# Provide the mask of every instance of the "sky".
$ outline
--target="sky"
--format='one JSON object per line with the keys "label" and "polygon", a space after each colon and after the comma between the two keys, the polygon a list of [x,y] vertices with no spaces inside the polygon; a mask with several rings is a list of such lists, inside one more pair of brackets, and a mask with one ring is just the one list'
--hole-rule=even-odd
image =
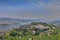
{"label": "sky", "polygon": [[33,19],[40,19],[51,20],[60,19],[60,0],[0,0],[0,17],[9,17],[16,18],[20,18]]}

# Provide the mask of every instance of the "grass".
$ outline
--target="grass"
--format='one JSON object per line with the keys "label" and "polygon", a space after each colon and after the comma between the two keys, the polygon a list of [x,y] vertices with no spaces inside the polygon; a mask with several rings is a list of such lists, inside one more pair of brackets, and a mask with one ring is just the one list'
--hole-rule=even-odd
{"label": "grass", "polygon": [[27,39],[32,38],[36,40],[40,40],[39,35],[35,36],[28,35],[30,36],[23,36],[21,40],[29,40]]}

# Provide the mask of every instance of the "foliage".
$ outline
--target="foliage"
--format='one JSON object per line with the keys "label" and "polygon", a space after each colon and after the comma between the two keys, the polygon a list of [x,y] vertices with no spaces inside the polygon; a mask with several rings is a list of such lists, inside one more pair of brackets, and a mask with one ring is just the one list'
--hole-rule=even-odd
{"label": "foliage", "polygon": [[[40,23],[37,22],[33,23],[35,22],[31,23],[31,25],[38,25],[39,24],[50,27],[50,31],[51,29],[54,30],[53,32],[51,31],[53,33],[48,32],[43,32],[39,31],[39,29],[38,29],[34,27],[33,26],[30,30],[30,26],[27,30],[27,28],[20,28],[14,29],[8,33],[4,34],[5,35],[0,35],[0,39],[5,40],[29,40],[27,39],[32,38],[34,40],[60,40],[60,28],[59,27],[55,27],[55,29],[53,29],[53,25],[51,25],[44,23],[38,22]],[[32,35],[33,31],[32,33],[33,30],[36,32],[35,35]],[[49,37],[48,33],[51,35]],[[48,30],[47,29],[47,31],[48,31]]]}

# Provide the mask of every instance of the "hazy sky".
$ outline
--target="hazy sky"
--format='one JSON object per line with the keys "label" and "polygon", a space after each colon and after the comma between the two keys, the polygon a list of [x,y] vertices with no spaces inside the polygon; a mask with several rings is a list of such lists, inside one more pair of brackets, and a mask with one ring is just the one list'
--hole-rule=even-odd
{"label": "hazy sky", "polygon": [[51,20],[60,18],[60,0],[0,0],[0,17],[3,17],[1,16],[5,17],[9,17],[18,18],[22,18],[35,19],[36,18],[37,19],[41,19],[39,18],[44,19]]}

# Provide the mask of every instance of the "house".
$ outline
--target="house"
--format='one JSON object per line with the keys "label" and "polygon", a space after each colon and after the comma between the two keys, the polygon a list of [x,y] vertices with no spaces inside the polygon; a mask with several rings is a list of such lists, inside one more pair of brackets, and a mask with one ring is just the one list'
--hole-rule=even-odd
{"label": "house", "polygon": [[49,27],[46,27],[42,25],[38,25],[34,27],[41,31],[46,31],[50,29]]}

